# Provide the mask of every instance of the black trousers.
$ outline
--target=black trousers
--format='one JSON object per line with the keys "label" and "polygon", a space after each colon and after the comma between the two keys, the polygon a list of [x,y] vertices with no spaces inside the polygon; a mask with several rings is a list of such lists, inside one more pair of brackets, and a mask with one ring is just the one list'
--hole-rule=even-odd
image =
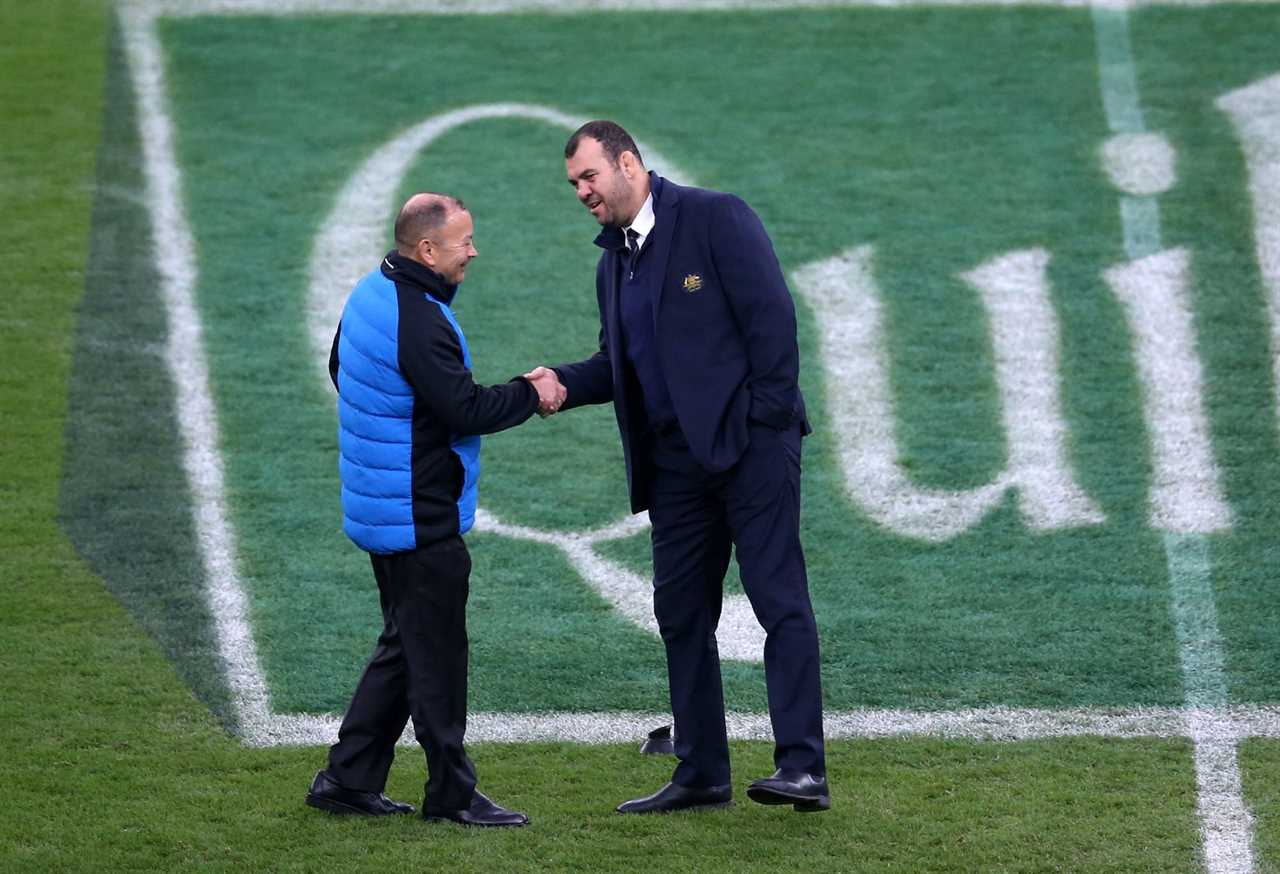
{"label": "black trousers", "polygon": [[766,634],[764,657],[768,705],[775,739],[775,767],[825,774],[818,640],[799,535],[801,426],[782,431],[752,423],[749,447],[733,469],[710,475],[697,464],[678,428],[653,437],[650,506],[654,568],[654,610],[666,651],[678,763],[672,781],[691,788],[729,784],[730,767],[716,632],[722,605],[723,579],[735,545],[745,592]]}
{"label": "black trousers", "polygon": [[469,652],[465,612],[469,592],[470,556],[462,538],[457,536],[412,551],[383,555],[371,554],[385,626],[341,724],[338,741],[329,751],[329,773],[345,787],[362,791],[383,792],[398,739],[411,716],[416,737],[426,754],[428,776],[425,791],[425,807],[456,810],[470,806],[476,782],[474,767],[464,750]]}

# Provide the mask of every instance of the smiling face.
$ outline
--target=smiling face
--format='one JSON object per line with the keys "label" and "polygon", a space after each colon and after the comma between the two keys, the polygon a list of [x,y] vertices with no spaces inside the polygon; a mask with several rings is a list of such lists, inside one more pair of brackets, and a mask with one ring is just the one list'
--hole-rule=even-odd
{"label": "smiling face", "polygon": [[601,225],[626,226],[633,220],[648,193],[648,176],[632,152],[625,151],[620,154],[616,163],[609,160],[600,142],[592,137],[582,137],[573,155],[566,159],[566,171],[569,184],[573,186],[577,197]]}
{"label": "smiling face", "polygon": [[473,222],[470,212],[464,209],[454,209],[438,228],[431,232],[431,236],[420,240],[417,245],[417,260],[429,267],[451,284],[459,284],[463,281],[468,262],[479,254],[473,243]]}

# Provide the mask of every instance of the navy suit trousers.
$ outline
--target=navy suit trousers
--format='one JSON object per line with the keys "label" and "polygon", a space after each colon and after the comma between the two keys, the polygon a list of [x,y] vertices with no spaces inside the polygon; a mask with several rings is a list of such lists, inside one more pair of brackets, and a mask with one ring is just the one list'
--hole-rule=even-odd
{"label": "navy suit trousers", "polygon": [[752,422],[748,449],[733,468],[710,475],[694,460],[678,427],[653,437],[650,506],[654,567],[654,611],[666,649],[678,764],[672,781],[687,787],[721,786],[731,781],[716,630],[721,611],[723,583],[732,548],[736,547],[744,590],[766,634],[764,656],[768,704],[775,741],[775,767],[825,774],[818,639],[799,534],[801,429],[798,423],[783,431]]}
{"label": "navy suit trousers", "polygon": [[408,719],[412,717],[415,735],[426,753],[428,776],[424,794],[426,807],[460,810],[471,805],[476,781],[474,767],[463,746],[466,723],[469,649],[465,613],[469,592],[470,557],[462,537],[455,536],[412,551],[371,556],[385,625],[340,726],[338,742],[330,748],[328,773],[342,785],[353,790],[381,792],[384,788],[397,743]]}

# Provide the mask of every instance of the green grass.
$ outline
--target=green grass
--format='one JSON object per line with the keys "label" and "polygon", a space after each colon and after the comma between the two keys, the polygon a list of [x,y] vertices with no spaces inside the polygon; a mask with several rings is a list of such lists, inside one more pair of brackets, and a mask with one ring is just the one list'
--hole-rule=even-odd
{"label": "green grass", "polygon": [[153,252],[134,102],[117,28],[109,36],[103,97],[102,134],[97,151],[97,184],[68,390],[71,415],[67,424],[64,483],[59,502],[59,518],[79,552],[148,633],[155,637],[186,683],[223,719],[229,719],[230,704],[203,586],[203,572],[191,511],[192,498],[181,462],[182,441],[172,414],[175,390],[165,358],[167,326]]}
{"label": "green grass", "polygon": [[[36,740],[42,768],[17,771],[17,784],[31,800],[0,820],[4,870],[320,870],[339,864],[344,870],[371,871],[408,866],[469,872],[688,870],[693,871],[823,870],[842,871],[1195,871],[1197,848],[1193,815],[1194,792],[1183,743],[1119,743],[1096,740],[1010,745],[898,741],[835,745],[830,761],[836,804],[829,813],[811,817],[741,801],[730,811],[651,818],[620,818],[611,807],[629,795],[648,792],[669,776],[669,760],[642,757],[632,748],[556,745],[480,746],[475,751],[483,786],[495,798],[531,812],[532,827],[514,832],[476,832],[409,819],[375,823],[337,819],[302,806],[301,798],[318,755],[316,750],[244,750],[203,719],[191,719],[178,686],[169,679],[144,701],[100,703],[84,712],[114,727],[113,735],[98,741],[62,736]],[[420,754],[405,754],[387,790],[395,797],[420,800]],[[768,773],[770,753],[761,745],[734,744],[738,774]],[[153,653],[134,653],[123,665],[146,676],[165,672]]]}
{"label": "green grass", "polygon": [[[199,291],[242,564],[270,685],[279,710],[340,710],[377,624],[364,560],[338,533],[332,411],[301,320],[312,240],[339,187],[373,148],[429,115],[482,101],[525,101],[583,114],[613,113],[704,184],[740,193],[762,214],[788,271],[861,242],[876,244],[905,466],[920,483],[957,489],[985,482],[1005,463],[987,329],[977,298],[956,276],[1003,251],[1045,245],[1062,326],[1064,393],[1074,467],[1109,517],[1105,526],[1043,534],[1027,532],[1011,499],[965,536],[935,547],[886,534],[849,503],[838,467],[811,314],[801,307],[802,379],[817,432],[806,444],[804,537],[823,648],[828,707],[1123,706],[1177,704],[1183,696],[1168,609],[1164,548],[1145,518],[1150,469],[1137,382],[1119,309],[1100,276],[1122,257],[1116,194],[1099,171],[1095,150],[1106,137],[1090,15],[1077,10],[920,10],[645,15],[643,27],[616,32],[605,68],[578,48],[627,15],[176,20],[162,26],[191,222],[199,244]],[[530,121],[485,121],[445,135],[414,163],[403,186],[455,191],[472,206],[481,254],[456,304],[482,381],[501,381],[537,362],[569,360],[591,352],[599,329],[591,286],[594,226],[566,189],[560,157],[564,132]],[[476,539],[475,706],[482,709],[654,709],[664,696],[657,641],[615,619],[554,550],[489,536]],[[562,530],[602,525],[626,513],[618,439],[608,408],[540,421],[486,441],[482,504],[509,521]],[[726,692],[734,709],[764,709],[758,665],[726,665]],[[426,92],[398,86],[426,43],[447,80]],[[642,546],[610,546],[644,572]],[[302,600],[316,605],[304,635],[295,613]],[[627,89],[623,71],[645,75],[647,89]],[[306,130],[298,130],[296,106],[309,106]]]}
{"label": "green grass", "polygon": [[[1241,151],[1226,115],[1213,106],[1216,98],[1277,72],[1276,60],[1265,48],[1280,31],[1280,8],[1272,7],[1201,19],[1167,10],[1150,10],[1137,17],[1137,52],[1144,91],[1150,95],[1149,125],[1167,132],[1179,152],[1179,184],[1162,200],[1166,246],[1186,245],[1192,257],[1197,322],[1205,361],[1207,395],[1219,460],[1226,474],[1224,485],[1239,518],[1234,531],[1214,542],[1215,590],[1227,651],[1232,694],[1244,700],[1275,701],[1280,695],[1280,651],[1273,634],[1280,625],[1280,601],[1273,592],[1280,561],[1276,533],[1280,528],[1280,503],[1275,496],[1280,480],[1280,454],[1264,289],[1259,281],[1252,230],[1252,212]],[[1175,43],[1181,58],[1193,51],[1195,72],[1173,59]],[[1231,37],[1225,44],[1217,37],[1229,26]]]}
{"label": "green grass", "polygon": [[1280,744],[1274,739],[1254,739],[1242,743],[1240,749],[1240,761],[1246,800],[1255,819],[1255,849],[1260,862],[1257,870],[1272,873],[1280,870]]}
{"label": "green grass", "polygon": [[[323,749],[247,749],[223,729],[227,699],[202,612],[190,521],[156,345],[164,339],[149,264],[127,90],[104,3],[53,0],[38,5],[0,0],[0,107],[0,206],[10,218],[0,256],[0,414],[5,426],[0,448],[0,663],[5,678],[0,699],[0,871],[278,871],[345,870],[558,871],[1175,872],[1200,870],[1191,749],[1186,741],[1082,739],[1008,744],[902,739],[831,743],[829,757],[836,807],[817,817],[741,803],[728,812],[641,819],[617,817],[611,807],[666,780],[671,760],[639,756],[633,746],[479,745],[473,749],[485,790],[535,817],[531,829],[493,834],[420,823],[339,821],[305,808],[300,801]],[[866,532],[838,507],[828,436],[809,443],[807,538],[849,544],[854,562],[817,558],[828,617],[845,608],[853,634],[830,633],[824,643],[830,663],[864,663],[868,675],[840,692],[865,703],[965,701],[976,690],[1016,699],[1014,684],[1030,683],[1041,700],[1145,702],[1176,698],[1149,539],[1129,537],[1142,518],[1142,473],[1108,486],[1104,458],[1144,463],[1141,447],[1118,450],[1133,434],[1132,375],[1117,364],[1101,374],[1119,379],[1114,395],[1083,389],[1071,403],[1085,478],[1129,529],[1042,540],[1030,569],[1013,561],[1028,545],[1006,508],[950,547],[922,549]],[[1171,197],[1167,236],[1205,253],[1198,270],[1227,272],[1197,303],[1199,319],[1233,333],[1238,343],[1208,347],[1215,424],[1242,528],[1214,545],[1236,699],[1274,701],[1274,472],[1274,418],[1243,414],[1268,402],[1257,356],[1257,287],[1237,263],[1249,249],[1238,228],[1238,182],[1221,196],[1235,212],[1199,227],[1193,201],[1215,190],[1195,160],[1183,164],[1186,203]],[[491,684],[486,700],[542,700],[525,679],[556,668],[553,685],[573,683],[567,655],[577,630],[562,617],[556,635],[529,647],[527,672],[499,676],[487,647],[519,629],[507,607],[546,622],[563,605],[601,622],[600,606],[567,585],[559,558],[525,547],[502,549],[477,537],[478,577],[496,584],[476,593],[478,682]],[[1142,73],[1158,107],[1192,84],[1210,97],[1263,71],[1273,11],[1207,15],[1237,46],[1212,65],[1224,75],[1196,86],[1197,71]],[[1259,872],[1280,871],[1280,744],[1252,739],[1241,747],[1245,794],[1255,814]],[[1069,659],[1047,648],[1014,653],[1018,630],[1041,626],[1050,639],[1095,615],[1100,603],[1121,611],[1116,625],[1157,642]],[[1157,118],[1206,164],[1234,161],[1205,99]],[[743,178],[722,176],[712,154],[694,154],[689,168],[712,184],[756,186],[752,200],[781,216],[785,190],[767,186],[769,167],[740,168]],[[1203,20],[1189,13],[1142,13],[1140,55],[1193,41]],[[901,20],[875,15],[856,21],[870,35],[934,45],[953,18],[924,13]],[[645,659],[600,652],[602,671],[632,665],[635,701],[661,663],[653,642],[614,627]],[[388,788],[398,798],[420,801],[421,753],[405,749]],[[1078,375],[1090,371],[1116,335],[1101,325],[1067,352]],[[275,518],[291,536],[315,524],[332,532],[331,511],[284,503]],[[770,769],[767,744],[735,743],[735,786]],[[812,225],[780,223],[791,259],[805,258]],[[822,49],[822,35],[784,30],[773,52]],[[591,492],[564,524],[593,520],[616,499]],[[972,578],[984,567],[1004,584],[942,589],[952,567]],[[352,561],[350,609],[372,613],[370,591]],[[676,143],[680,124],[649,109],[654,135]],[[925,438],[915,448],[928,475],[946,479]],[[1100,210],[1098,252],[1118,238],[1110,214]],[[633,540],[608,549],[639,567],[644,545]],[[1117,644],[1097,629],[1080,628],[1081,646]],[[476,304],[495,303],[501,286],[476,284]],[[479,331],[498,369],[503,336]],[[527,131],[521,145],[532,155],[553,139]],[[1020,34],[1017,17],[993,16],[986,25]],[[1089,671],[1120,673],[1133,687],[1106,685]],[[1071,302],[1063,318],[1088,321],[1089,308]],[[539,424],[563,440],[570,418]],[[1062,275],[1096,281],[1096,270],[1077,265]],[[1000,461],[994,450],[954,482]],[[753,27],[729,21],[727,38],[746,38]],[[581,308],[582,283],[556,305]],[[500,20],[478,31],[514,41]],[[355,680],[341,664],[323,668],[340,682]],[[504,500],[525,501],[513,475]],[[889,608],[898,600],[921,614],[913,619]],[[538,29],[533,38],[557,46],[560,36]],[[977,415],[963,427],[979,435],[987,426]],[[608,478],[603,448],[592,477]],[[716,102],[695,88],[700,112]],[[608,430],[607,418],[573,428]],[[332,472],[315,460],[315,484]],[[967,377],[980,389],[981,365]],[[351,646],[369,645],[357,628]],[[1087,552],[1098,568],[1078,567]]]}

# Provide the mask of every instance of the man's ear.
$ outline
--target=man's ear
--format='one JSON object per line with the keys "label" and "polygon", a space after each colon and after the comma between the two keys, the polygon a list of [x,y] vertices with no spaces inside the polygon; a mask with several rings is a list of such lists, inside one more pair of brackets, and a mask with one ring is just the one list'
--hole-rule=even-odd
{"label": "man's ear", "polygon": [[419,261],[429,267],[434,267],[434,248],[429,240],[424,238],[419,240],[416,247],[416,251]]}
{"label": "man's ear", "polygon": [[644,169],[639,160],[634,153],[628,150],[621,153],[619,160],[624,171],[624,175],[626,179],[631,180],[644,174]]}

